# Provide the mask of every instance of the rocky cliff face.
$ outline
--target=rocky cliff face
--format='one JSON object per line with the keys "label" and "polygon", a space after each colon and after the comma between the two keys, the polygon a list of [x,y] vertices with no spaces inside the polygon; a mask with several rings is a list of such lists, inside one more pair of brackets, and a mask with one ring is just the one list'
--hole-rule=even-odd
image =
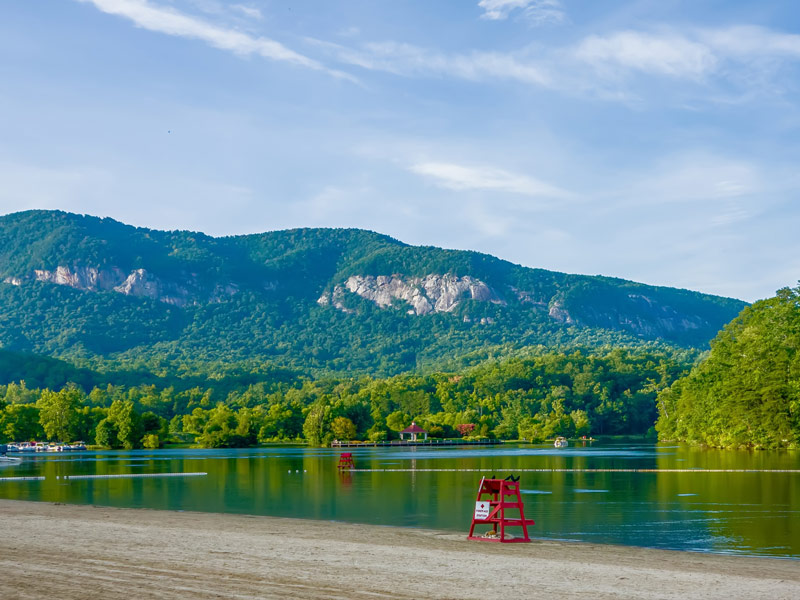
{"label": "rocky cliff face", "polygon": [[[408,314],[420,316],[436,312],[451,312],[466,299],[506,306],[507,302],[498,291],[479,279],[470,276],[440,275],[433,274],[420,278],[412,278],[396,274],[384,276],[370,276],[354,275],[321,296],[317,301],[319,305],[329,305],[347,313],[353,313],[345,301],[349,293],[371,301],[382,309],[405,303]],[[542,292],[532,292],[508,286],[504,295],[515,302],[540,310],[552,320],[572,326],[606,328],[629,332],[641,337],[657,337],[709,327],[709,323],[700,316],[683,312],[643,294],[629,294],[619,299],[620,306],[605,306],[601,309],[588,301],[566,302],[560,294],[547,298]],[[491,323],[490,317],[475,322]],[[466,315],[463,322],[473,322]]]}
{"label": "rocky cliff face", "polygon": [[586,302],[578,306],[566,307],[562,300],[555,298],[549,303],[548,315],[555,320],[570,325],[606,328],[628,331],[642,337],[661,337],[678,332],[686,332],[709,327],[709,323],[701,316],[678,311],[673,307],[642,294],[628,294],[621,305],[611,307],[607,306],[602,310]]}
{"label": "rocky cliff face", "polygon": [[75,267],[59,266],[54,270],[33,270],[33,277],[36,281],[47,282],[87,290],[96,291],[112,289],[126,278],[124,274],[118,267],[105,270],[89,267]]}
{"label": "rocky cliff face", "polygon": [[505,301],[491,288],[485,283],[470,276],[459,277],[451,274],[440,275],[432,274],[422,278],[407,278],[400,275],[380,276],[362,276],[358,275],[349,277],[343,286],[339,285],[335,286],[332,292],[323,294],[317,302],[322,305],[331,304],[341,310],[346,310],[342,302],[346,291],[371,301],[383,308],[391,306],[397,301],[404,301],[409,305],[408,314],[424,315],[433,312],[450,312],[466,299],[470,299],[504,305]]}
{"label": "rocky cliff face", "polygon": [[[580,301],[565,301],[562,295],[547,297],[547,293],[522,290],[509,286],[502,293],[477,277],[432,274],[422,277],[410,277],[395,274],[379,276],[354,275],[317,299],[318,304],[331,306],[346,313],[354,313],[345,300],[350,293],[370,301],[382,308],[405,307],[408,314],[417,316],[451,312],[467,299],[507,307],[506,297],[516,305],[528,305],[548,315],[550,319],[567,325],[613,329],[630,332],[641,337],[662,337],[711,327],[708,322],[700,316],[676,309],[647,295],[633,293],[619,297],[616,305],[599,307],[588,298]],[[25,276],[9,276],[2,281],[6,284],[20,286],[31,280],[96,292],[112,292],[159,301],[179,307],[220,302],[238,293],[240,289],[235,282],[218,282],[212,285],[201,284],[193,273],[184,273],[180,279],[166,280],[143,268],[135,269],[127,273],[118,267],[99,268],[76,265],[70,266],[59,265],[54,270],[36,269]],[[268,281],[262,284],[263,291],[273,293],[280,288],[276,281]],[[491,323],[491,318],[485,317],[474,322]],[[464,322],[473,322],[466,315]]]}
{"label": "rocky cliff face", "polygon": [[29,277],[6,277],[4,283],[18,286],[29,280],[67,286],[77,289],[96,292],[111,291],[131,296],[147,298],[182,307],[191,304],[197,304],[203,302],[219,302],[237,293],[240,288],[234,283],[229,282],[217,284],[212,290],[204,289],[192,275],[187,275],[182,282],[165,281],[143,268],[136,269],[127,274],[117,267],[103,269],[81,266],[57,266],[54,270],[36,269]]}

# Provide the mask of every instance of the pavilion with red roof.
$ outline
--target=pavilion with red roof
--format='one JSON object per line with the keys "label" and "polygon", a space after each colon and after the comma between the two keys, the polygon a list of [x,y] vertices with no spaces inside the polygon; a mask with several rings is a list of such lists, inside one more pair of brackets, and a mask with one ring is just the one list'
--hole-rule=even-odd
{"label": "pavilion with red roof", "polygon": [[410,426],[400,432],[399,433],[401,441],[405,439],[404,436],[405,434],[409,435],[409,441],[418,441],[418,435],[421,434],[424,436],[422,439],[427,441],[427,431],[416,425],[413,421]]}

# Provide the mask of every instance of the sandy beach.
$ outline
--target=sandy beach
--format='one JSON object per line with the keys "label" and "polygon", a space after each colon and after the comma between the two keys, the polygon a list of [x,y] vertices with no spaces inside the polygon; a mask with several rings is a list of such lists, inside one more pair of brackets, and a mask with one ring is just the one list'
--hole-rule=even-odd
{"label": "sandy beach", "polygon": [[531,544],[497,544],[469,541],[458,533],[266,517],[127,509],[0,500],[0,596],[5,600],[56,598],[63,600],[164,598],[352,598],[537,598],[750,599],[791,600],[800,598],[800,561],[737,557],[612,546],[534,540]]}

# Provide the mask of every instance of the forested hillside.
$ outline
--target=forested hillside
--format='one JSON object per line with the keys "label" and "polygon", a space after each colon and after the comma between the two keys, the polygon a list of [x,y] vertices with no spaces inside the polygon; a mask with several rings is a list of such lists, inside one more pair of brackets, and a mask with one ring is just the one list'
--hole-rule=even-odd
{"label": "forested hillside", "polygon": [[185,231],[158,231],[128,226],[112,220],[52,211],[29,211],[0,218],[0,348],[57,357],[94,370],[155,373],[191,369],[198,365],[232,365],[254,362],[320,376],[337,373],[385,376],[406,372],[454,371],[492,356],[511,356],[533,345],[563,350],[611,345],[631,347],[656,344],[700,349],[746,305],[741,301],[670,288],[659,288],[606,277],[572,275],[522,267],[484,254],[411,246],[372,232],[348,229],[304,229],[218,238]]}
{"label": "forested hillside", "polygon": [[707,358],[686,377],[677,381],[658,396],[659,418],[657,428],[661,439],[678,440],[723,447],[796,448],[800,445],[800,288],[780,290],[776,297],[758,302],[747,308],[718,334]]}
{"label": "forested hillside", "polygon": [[[144,378],[139,384],[129,373],[97,373],[87,369],[77,370],[55,360],[21,355],[0,354],[0,371],[24,376],[22,381],[4,380],[0,386],[0,442],[39,439],[67,441],[77,439],[107,447],[157,447],[169,440],[191,442],[207,447],[243,446],[272,441],[305,441],[316,446],[337,439],[382,440],[393,438],[414,419],[435,437],[474,437],[541,441],[558,435],[643,434],[651,429],[656,416],[655,396],[690,368],[693,353],[644,350],[601,349],[595,352],[536,352],[513,359],[488,361],[456,373],[407,374],[381,379],[369,377],[308,379],[283,372],[251,373],[219,370],[207,374],[204,383],[200,374]],[[45,386],[40,382],[73,379],[77,382]]]}

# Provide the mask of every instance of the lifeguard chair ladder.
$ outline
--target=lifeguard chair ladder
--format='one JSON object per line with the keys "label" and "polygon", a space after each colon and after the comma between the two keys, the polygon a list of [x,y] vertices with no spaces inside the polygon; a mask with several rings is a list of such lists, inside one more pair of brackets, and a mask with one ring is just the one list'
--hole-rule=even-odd
{"label": "lifeguard chair ladder", "polygon": [[350,470],[355,468],[354,462],[352,453],[342,453],[340,456],[339,462],[337,466],[337,470]]}
{"label": "lifeguard chair ladder", "polygon": [[[526,526],[535,524],[534,520],[524,518],[524,506],[520,495],[519,482],[500,479],[488,479],[484,477],[481,481],[476,500],[476,507],[468,537],[469,540],[488,541],[506,543],[515,543],[530,542]],[[480,535],[474,535],[475,526],[482,524],[492,524],[492,536]],[[522,527],[521,537],[506,534],[506,527]],[[511,515],[505,514],[508,509],[512,511]],[[518,511],[518,516],[514,515],[514,511]]]}

